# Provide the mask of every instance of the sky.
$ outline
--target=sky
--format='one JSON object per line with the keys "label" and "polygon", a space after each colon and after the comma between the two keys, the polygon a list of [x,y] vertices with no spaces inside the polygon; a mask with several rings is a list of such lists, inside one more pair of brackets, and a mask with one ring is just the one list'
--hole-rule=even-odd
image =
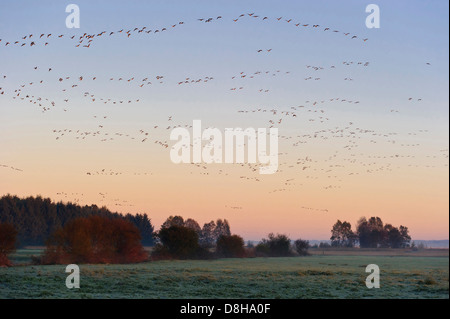
{"label": "sky", "polygon": [[[232,231],[248,240],[259,240],[271,232],[288,234],[292,239],[329,239],[331,226],[339,219],[348,221],[354,226],[360,217],[378,216],[395,226],[406,225],[413,239],[449,239],[448,159],[449,109],[449,22],[447,1],[377,1],[380,11],[380,28],[366,28],[366,1],[123,1],[5,1],[0,7],[0,195],[41,196],[82,205],[96,204],[123,213],[147,213],[157,229],[170,214],[193,218],[201,224],[223,217],[230,222]],[[204,128],[279,128],[279,171],[271,175],[260,175],[255,164],[175,164],[170,160],[171,130],[178,125],[189,129],[194,120],[201,120]],[[66,6],[73,3],[80,7],[80,29],[66,28]]]}

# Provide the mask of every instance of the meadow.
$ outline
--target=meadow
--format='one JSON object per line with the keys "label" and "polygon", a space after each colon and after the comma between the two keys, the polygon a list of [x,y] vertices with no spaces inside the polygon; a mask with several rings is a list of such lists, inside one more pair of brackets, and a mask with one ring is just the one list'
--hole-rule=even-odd
{"label": "meadow", "polygon": [[[449,298],[449,268],[448,249],[441,253],[427,253],[410,256],[406,253],[390,254],[377,254],[354,255],[344,252],[312,251],[312,255],[305,257],[229,259],[190,261],[156,261],[137,264],[117,265],[80,265],[80,289],[67,289],[65,285],[66,274],[64,265],[36,266],[30,264],[32,255],[38,255],[42,252],[37,249],[20,250],[11,257],[16,266],[8,268],[0,268],[0,298],[174,298],[279,298],[283,299],[322,298]],[[365,285],[365,267],[369,264],[377,264],[381,271],[379,289],[368,289]]]}

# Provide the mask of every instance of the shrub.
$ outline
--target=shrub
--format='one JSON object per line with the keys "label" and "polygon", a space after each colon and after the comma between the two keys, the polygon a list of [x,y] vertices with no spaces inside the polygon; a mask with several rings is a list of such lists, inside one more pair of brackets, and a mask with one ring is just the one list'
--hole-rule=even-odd
{"label": "shrub", "polygon": [[172,255],[169,252],[167,248],[160,243],[157,243],[153,248],[151,254],[151,259],[152,261],[165,260],[169,260],[173,259]]}
{"label": "shrub", "polygon": [[62,228],[56,231],[50,238],[47,243],[47,247],[41,262],[47,264],[90,263],[128,263],[141,262],[147,259],[148,255],[143,248],[139,231],[132,223],[120,218],[110,218],[98,216],[92,216],[84,218],[77,218],[69,222]]}
{"label": "shrub", "polygon": [[291,246],[289,237],[285,235],[279,234],[275,235],[272,233],[268,235],[268,239],[263,239],[256,247],[256,251],[257,255],[276,257],[291,256]]}
{"label": "shrub", "polygon": [[320,242],[320,243],[318,247],[322,249],[326,249],[331,248],[331,245],[329,243],[325,242]]}
{"label": "shrub", "polygon": [[254,247],[248,247],[246,248],[245,249],[245,257],[248,258],[253,258],[257,257],[257,255],[256,248]]}
{"label": "shrub", "polygon": [[244,242],[243,238],[237,235],[233,235],[229,236],[225,235],[221,235],[217,241],[217,246],[216,251],[219,256],[229,258],[241,258],[245,256]]}
{"label": "shrub", "polygon": [[11,266],[11,263],[8,258],[8,255],[15,251],[15,247],[17,234],[17,230],[12,225],[8,224],[0,224],[0,266]]}
{"label": "shrub", "polygon": [[437,284],[436,280],[432,277],[431,276],[427,276],[423,281],[419,281],[419,283],[426,285],[435,285]]}
{"label": "shrub", "polygon": [[307,256],[308,254],[309,245],[309,241],[299,239],[294,242],[294,246],[297,253],[301,256]]}
{"label": "shrub", "polygon": [[215,255],[207,248],[200,246],[199,246],[198,250],[197,250],[192,258],[195,259],[200,259],[204,260],[209,259],[214,259],[215,257]]}
{"label": "shrub", "polygon": [[263,239],[260,243],[258,243],[254,249],[255,251],[255,255],[258,257],[268,257],[270,254],[270,248],[267,242]]}

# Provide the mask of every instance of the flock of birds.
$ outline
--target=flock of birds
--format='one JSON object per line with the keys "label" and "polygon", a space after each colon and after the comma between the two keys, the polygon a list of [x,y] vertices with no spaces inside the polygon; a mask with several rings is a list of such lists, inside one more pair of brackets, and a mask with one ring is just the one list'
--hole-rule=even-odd
{"label": "flock of birds", "polygon": [[14,170],[15,171],[23,172],[23,170],[15,167],[3,164],[0,164],[0,167]]}
{"label": "flock of birds", "polygon": [[[63,34],[55,35],[51,33],[27,34],[15,40],[6,40],[0,39],[0,45],[5,44],[4,47],[30,47],[42,45],[47,47],[51,42],[51,40],[68,39],[74,42],[74,47],[86,48],[90,48],[93,43],[97,40],[106,37],[112,37],[120,35],[127,39],[141,35],[154,35],[164,33],[184,25],[185,21],[180,21],[175,23],[164,26],[166,27],[152,28],[147,26],[141,27],[135,27],[127,30],[123,29],[111,31],[103,31],[91,34],[85,33],[81,35],[67,35]],[[323,26],[316,24],[301,22],[292,18],[263,16],[253,13],[242,13],[238,17],[228,20],[236,23],[245,19],[250,19],[254,21],[267,22],[272,21],[280,23],[282,22],[290,24],[297,28],[303,29],[320,30],[323,32],[329,32],[335,34],[341,34],[350,39],[365,42],[370,40],[348,32],[343,32],[328,26]],[[225,20],[221,15],[216,17],[198,18],[197,21],[203,23],[211,23],[216,21]],[[270,52],[271,49],[261,49],[257,52]]]}
{"label": "flock of birds", "polygon": [[87,172],[86,175],[93,176],[99,175],[106,176],[111,176],[126,175],[143,176],[152,175],[152,173],[142,172],[136,172],[127,174],[127,173],[115,171],[111,169],[107,169],[105,168],[98,171],[95,171]]}
{"label": "flock of birds", "polygon": [[[124,88],[137,87],[141,88],[152,85],[165,85],[165,76],[161,75],[153,75],[140,78],[136,76],[126,77],[110,77],[78,75],[79,76],[61,75],[57,75],[54,79],[54,83],[58,83],[60,91],[68,95],[74,90],[78,90],[83,87],[89,88],[93,83],[98,82],[121,83],[128,86]],[[68,111],[67,104],[70,100],[69,96],[65,97],[59,101],[40,95],[29,94],[27,90],[45,85],[50,81],[41,79],[22,83],[8,92],[2,87],[0,87],[0,95],[8,95],[15,99],[26,101],[41,108],[42,112],[48,112],[57,106],[62,104],[64,113]],[[291,71],[283,71],[279,70],[271,71],[261,71],[249,72],[241,71],[239,74],[231,76],[231,80],[237,80],[241,81],[242,86],[232,87],[229,91],[239,91],[245,89],[245,81],[252,79],[261,79],[264,77],[274,77],[291,75]],[[88,99],[92,102],[115,105],[124,104],[139,103],[141,99],[100,97],[86,90],[81,96]],[[178,86],[190,84],[206,83],[216,79],[212,76],[206,76],[202,78],[187,77],[180,81],[174,81]],[[42,67],[36,66],[32,69],[36,71],[54,72],[52,67]],[[344,65],[359,65],[368,66],[370,62],[343,62]],[[325,68],[307,65],[306,69],[322,70]],[[261,88],[256,91],[260,93],[269,93],[271,89]],[[304,80],[319,80],[322,78],[314,78],[310,76]],[[337,67],[333,65],[329,69],[334,69]],[[6,80],[6,74],[2,76]],[[423,99],[417,99],[418,102]]]}
{"label": "flock of birds", "polygon": [[[358,175],[383,174],[403,167],[402,160],[407,161],[409,167],[420,167],[433,168],[438,165],[424,165],[411,162],[420,154],[411,151],[422,144],[409,142],[407,137],[416,136],[423,139],[429,130],[410,131],[405,137],[399,133],[360,127],[355,123],[348,121],[344,123],[337,121],[333,115],[335,109],[344,106],[356,107],[364,103],[355,98],[330,97],[318,100],[307,100],[295,105],[279,105],[275,107],[253,106],[237,110],[238,115],[247,119],[259,121],[264,127],[280,129],[280,150],[291,150],[279,153],[279,174],[284,174],[291,177],[280,181],[267,193],[294,192],[308,183],[318,183],[323,190],[341,189],[345,181]],[[55,74],[54,67],[35,66],[34,70],[52,74],[53,81],[41,79],[23,82],[9,90],[0,86],[0,96],[28,102],[47,112],[61,105],[64,112],[68,112],[74,94],[88,102],[115,105],[126,105],[145,102],[141,97],[123,98],[101,96],[91,92],[91,88],[97,82],[126,85],[124,89],[161,86],[170,83],[177,87],[226,80],[241,81],[229,91],[244,91],[246,81],[284,76],[296,76],[295,71],[270,70],[249,72],[241,71],[223,80],[218,75],[180,77],[180,79],[170,79],[166,76],[158,74],[142,77],[136,76],[71,75]],[[100,142],[111,142],[121,139],[138,143],[150,143],[166,150],[172,145],[168,141],[170,130],[179,127],[192,129],[191,123],[176,122],[173,115],[169,115],[166,121],[156,123],[127,132],[109,129],[110,114],[92,115],[97,124],[89,130],[69,127],[52,129],[55,140],[61,141],[70,138],[77,140],[95,139]],[[97,39],[121,35],[128,39],[139,35],[164,33],[184,25],[183,20],[165,27],[156,29],[143,27],[75,36],[44,34],[23,36],[20,40],[0,42],[7,46],[31,47],[41,44],[48,46],[52,40],[66,38],[75,41],[75,47],[89,48]],[[190,173],[212,177],[229,176],[239,183],[264,183],[264,179],[258,174],[261,164],[233,164],[235,171],[218,166],[192,163],[189,167]],[[235,23],[247,19],[288,23],[298,28],[319,30],[342,35],[351,39],[366,42],[367,38],[316,24],[304,23],[281,17],[275,18],[248,13],[231,20]],[[306,71],[311,72],[304,80],[320,81],[322,77],[317,75],[322,71],[350,67],[368,68],[370,61],[344,61],[330,66],[306,65]],[[97,176],[110,177],[125,175],[146,176],[154,174],[146,172],[126,173],[112,169],[88,169],[84,174],[91,177]],[[322,144],[328,155],[311,155],[298,157],[293,160],[293,154],[301,154],[304,150]],[[45,97],[40,88],[49,83],[64,95],[61,99]],[[107,197],[106,193],[99,193],[101,200],[112,201],[117,206],[131,206],[126,201]],[[436,155],[427,155],[430,160],[448,159],[448,150],[442,150]],[[329,209],[301,206],[304,211],[328,213]],[[199,18],[198,22],[209,23],[223,20],[222,15],[214,18]],[[365,143],[377,148],[376,156],[366,150]],[[423,102],[421,97],[404,98],[411,102]],[[0,167],[22,172],[21,169],[2,164]],[[272,48],[258,49],[257,53],[270,53]],[[305,129],[303,134],[293,132],[292,127]],[[258,93],[269,93],[271,88],[259,88]],[[83,194],[71,193],[78,202]],[[234,210],[243,210],[241,206],[225,206]],[[58,196],[68,198],[69,193],[59,192]],[[345,77],[343,81],[354,81],[352,77]],[[389,113],[399,113],[398,109],[390,109]],[[7,75],[1,75],[0,79],[7,80]]]}
{"label": "flock of birds", "polygon": [[[131,207],[135,206],[128,201],[118,198],[112,197],[111,198],[107,192],[100,192],[94,195],[97,197],[96,202],[99,203],[108,203],[108,205],[112,205],[111,204],[117,208],[120,207]],[[56,193],[55,195],[58,201],[69,201],[74,204],[83,205],[86,201],[86,196],[84,193],[74,192],[65,192],[61,191]]]}

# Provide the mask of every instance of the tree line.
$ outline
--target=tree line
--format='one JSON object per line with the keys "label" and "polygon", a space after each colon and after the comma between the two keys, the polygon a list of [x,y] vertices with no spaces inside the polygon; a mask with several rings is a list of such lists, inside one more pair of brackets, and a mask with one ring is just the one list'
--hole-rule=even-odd
{"label": "tree line", "polygon": [[46,241],[54,232],[62,227],[68,222],[76,218],[94,216],[101,216],[111,218],[121,218],[130,222],[138,228],[141,236],[141,240],[144,245],[154,245],[154,228],[147,214],[139,214],[133,215],[129,214],[123,215],[118,213],[112,212],[105,207],[99,207],[95,205],[85,206],[80,206],[72,203],[52,202],[50,198],[34,197],[20,198],[16,196],[7,195],[0,198],[0,223],[8,224],[14,226],[17,232],[17,244],[20,246],[41,246],[45,245]]}
{"label": "tree line", "polygon": [[151,256],[153,260],[164,259],[198,259],[221,258],[268,257],[284,257],[296,255],[308,255],[309,242],[299,239],[292,245],[291,240],[287,235],[281,234],[274,235],[273,233],[269,234],[267,238],[262,239],[256,246],[250,245],[245,245],[244,240],[240,235],[232,234],[228,221],[220,219],[206,223],[201,228],[195,220],[189,218],[185,220],[180,216],[170,216],[163,224],[160,230],[154,235],[157,239],[157,243],[152,252]]}
{"label": "tree line", "polygon": [[411,237],[410,237],[408,228],[404,226],[395,227],[390,224],[384,224],[380,217],[372,217],[367,220],[364,216],[358,220],[356,227],[356,231],[354,232],[350,223],[346,221],[342,222],[339,220],[334,224],[331,231],[332,235],[330,239],[332,247],[355,247],[358,242],[360,247],[361,248],[405,248],[410,246]]}
{"label": "tree line", "polygon": [[[159,231],[154,233],[156,244],[151,251],[145,250],[141,242],[141,236],[137,227],[125,218],[113,218],[109,216],[91,215],[87,217],[77,217],[69,221],[50,235],[46,242],[46,249],[42,255],[31,257],[34,264],[108,263],[130,263],[143,262],[149,260],[174,259],[200,259],[256,257],[261,256],[270,257],[293,256],[293,248],[297,251],[298,255],[307,255],[308,241],[296,240],[293,247],[288,236],[279,234],[270,234],[255,247],[251,246],[246,246],[242,237],[238,235],[232,235],[228,221],[220,219],[206,223],[202,227],[194,220],[190,218],[185,220],[180,216],[171,216],[164,222]],[[7,256],[14,251],[17,232],[12,224],[0,223],[0,266],[12,266]]]}
{"label": "tree line", "polygon": [[[308,255],[309,242],[301,239],[293,241],[286,235],[270,233],[267,238],[263,238],[256,246],[250,243],[246,245],[242,237],[232,233],[229,223],[226,219],[207,222],[202,226],[192,218],[185,219],[181,216],[170,216],[161,226],[160,230],[156,232],[147,214],[125,215],[111,212],[105,207],[75,205],[71,203],[53,202],[40,196],[23,198],[8,195],[0,198],[0,265],[11,265],[7,257],[15,248],[18,242],[23,245],[39,245],[46,244],[46,249],[43,255],[34,259],[36,263],[48,264],[71,263],[125,263],[164,259],[197,259],[257,257],[282,257],[298,255],[303,256]],[[331,247],[354,247],[359,243],[360,248],[402,248],[409,247],[411,238],[407,227],[403,226],[395,227],[390,224],[386,224],[378,217],[362,218],[357,222],[355,232],[349,222],[338,220],[331,229]],[[155,245],[150,253],[142,245]],[[321,244],[318,248],[326,248],[325,244]]]}

